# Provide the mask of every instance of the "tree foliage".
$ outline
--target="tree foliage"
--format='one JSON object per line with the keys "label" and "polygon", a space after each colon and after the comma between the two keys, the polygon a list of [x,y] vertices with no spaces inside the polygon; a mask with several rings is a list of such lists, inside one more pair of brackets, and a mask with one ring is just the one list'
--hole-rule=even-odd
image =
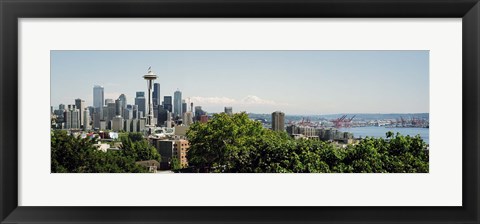
{"label": "tree foliage", "polygon": [[128,133],[127,137],[121,139],[122,143],[121,152],[124,157],[131,157],[136,161],[155,160],[160,162],[160,155],[155,147],[151,146],[147,140],[143,138],[142,133]]}
{"label": "tree foliage", "polygon": [[60,130],[55,130],[51,132],[51,173],[128,173],[147,172],[147,169],[134,163],[141,159],[160,159],[158,152],[151,152],[152,147],[147,144],[145,139],[139,140],[135,138],[128,138],[131,144],[119,151],[111,151],[103,152],[99,150],[94,146],[95,142],[87,138],[83,139],[79,137],[70,136],[66,131]]}
{"label": "tree foliage", "polygon": [[245,113],[230,115],[222,113],[214,115],[207,123],[196,123],[190,127],[187,136],[190,142],[190,147],[188,154],[189,164],[195,167],[200,172],[245,172],[250,173],[259,172],[264,173],[279,172],[290,173],[294,172],[303,173],[387,173],[400,173],[404,172],[415,173],[424,173],[429,171],[429,156],[426,143],[418,136],[413,137],[390,133],[386,134],[387,139],[377,138],[367,138],[362,140],[357,144],[342,148],[338,147],[331,143],[315,140],[295,140],[291,138],[284,132],[276,132],[263,128],[259,122],[250,120]]}
{"label": "tree foliage", "polygon": [[175,156],[173,156],[171,161],[172,165],[172,167],[171,165],[172,170],[177,171],[182,169],[182,167],[179,159]]}

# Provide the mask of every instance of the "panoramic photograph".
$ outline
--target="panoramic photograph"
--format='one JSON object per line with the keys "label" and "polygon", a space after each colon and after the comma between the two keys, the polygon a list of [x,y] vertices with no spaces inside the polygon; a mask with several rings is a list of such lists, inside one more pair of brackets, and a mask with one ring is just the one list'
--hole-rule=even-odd
{"label": "panoramic photograph", "polygon": [[421,50],[324,51],[320,50],[152,50],[117,50],[113,51],[95,50],[82,51],[70,50],[50,51],[50,71],[51,173],[150,173],[161,174],[198,173],[429,173],[429,51]]}

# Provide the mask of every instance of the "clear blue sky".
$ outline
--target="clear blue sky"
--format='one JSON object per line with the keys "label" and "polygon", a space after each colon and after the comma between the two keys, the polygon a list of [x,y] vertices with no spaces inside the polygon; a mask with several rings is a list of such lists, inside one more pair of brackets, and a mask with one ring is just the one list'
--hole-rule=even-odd
{"label": "clear blue sky", "polygon": [[195,106],[200,105],[208,112],[218,112],[223,111],[224,106],[232,106],[234,112],[243,111],[258,113],[270,113],[277,110],[290,114],[372,113],[412,113],[429,112],[429,51],[423,51],[51,51],[51,105],[57,108],[59,104],[74,104],[74,98],[84,99],[89,107],[93,103],[93,85],[103,85],[105,90],[105,98],[117,99],[120,94],[126,94],[128,104],[133,104],[136,91],[146,91],[147,85],[142,78],[150,65],[158,77],[157,81],[161,86],[161,96],[172,95],[177,88],[182,92],[184,100],[190,97]]}

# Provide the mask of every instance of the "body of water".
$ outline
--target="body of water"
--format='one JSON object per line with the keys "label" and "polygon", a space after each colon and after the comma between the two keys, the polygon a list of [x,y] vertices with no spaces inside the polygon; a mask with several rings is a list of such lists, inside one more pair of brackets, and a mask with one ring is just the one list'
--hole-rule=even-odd
{"label": "body of water", "polygon": [[369,137],[373,137],[377,138],[380,137],[385,138],[388,131],[392,131],[395,135],[398,132],[403,135],[406,136],[408,135],[413,136],[420,135],[421,138],[428,144],[429,144],[429,129],[427,128],[402,128],[382,127],[371,126],[367,127],[362,127],[342,128],[338,129],[343,132],[348,132],[353,133],[355,138],[361,137],[362,138],[369,136]]}

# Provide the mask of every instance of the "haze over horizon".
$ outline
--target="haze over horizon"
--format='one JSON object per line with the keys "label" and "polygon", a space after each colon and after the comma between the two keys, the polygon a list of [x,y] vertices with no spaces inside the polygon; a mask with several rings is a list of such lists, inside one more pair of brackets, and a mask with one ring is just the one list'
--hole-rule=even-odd
{"label": "haze over horizon", "polygon": [[269,113],[279,110],[292,115],[368,113],[429,113],[429,51],[423,51],[65,51],[51,51],[51,106],[57,108],[60,103],[73,105],[76,98],[84,99],[87,106],[92,105],[93,85],[100,85],[104,87],[105,99],[117,99],[120,94],[126,94],[128,104],[133,104],[136,91],[147,91],[146,81],[142,78],[150,65],[158,77],[157,81],[161,86],[160,92],[162,100],[165,95],[173,96],[173,92],[178,89],[182,91],[183,99],[193,102],[195,106],[200,106],[209,113],[222,112],[225,106],[233,107],[234,112],[245,111],[249,113]]}

